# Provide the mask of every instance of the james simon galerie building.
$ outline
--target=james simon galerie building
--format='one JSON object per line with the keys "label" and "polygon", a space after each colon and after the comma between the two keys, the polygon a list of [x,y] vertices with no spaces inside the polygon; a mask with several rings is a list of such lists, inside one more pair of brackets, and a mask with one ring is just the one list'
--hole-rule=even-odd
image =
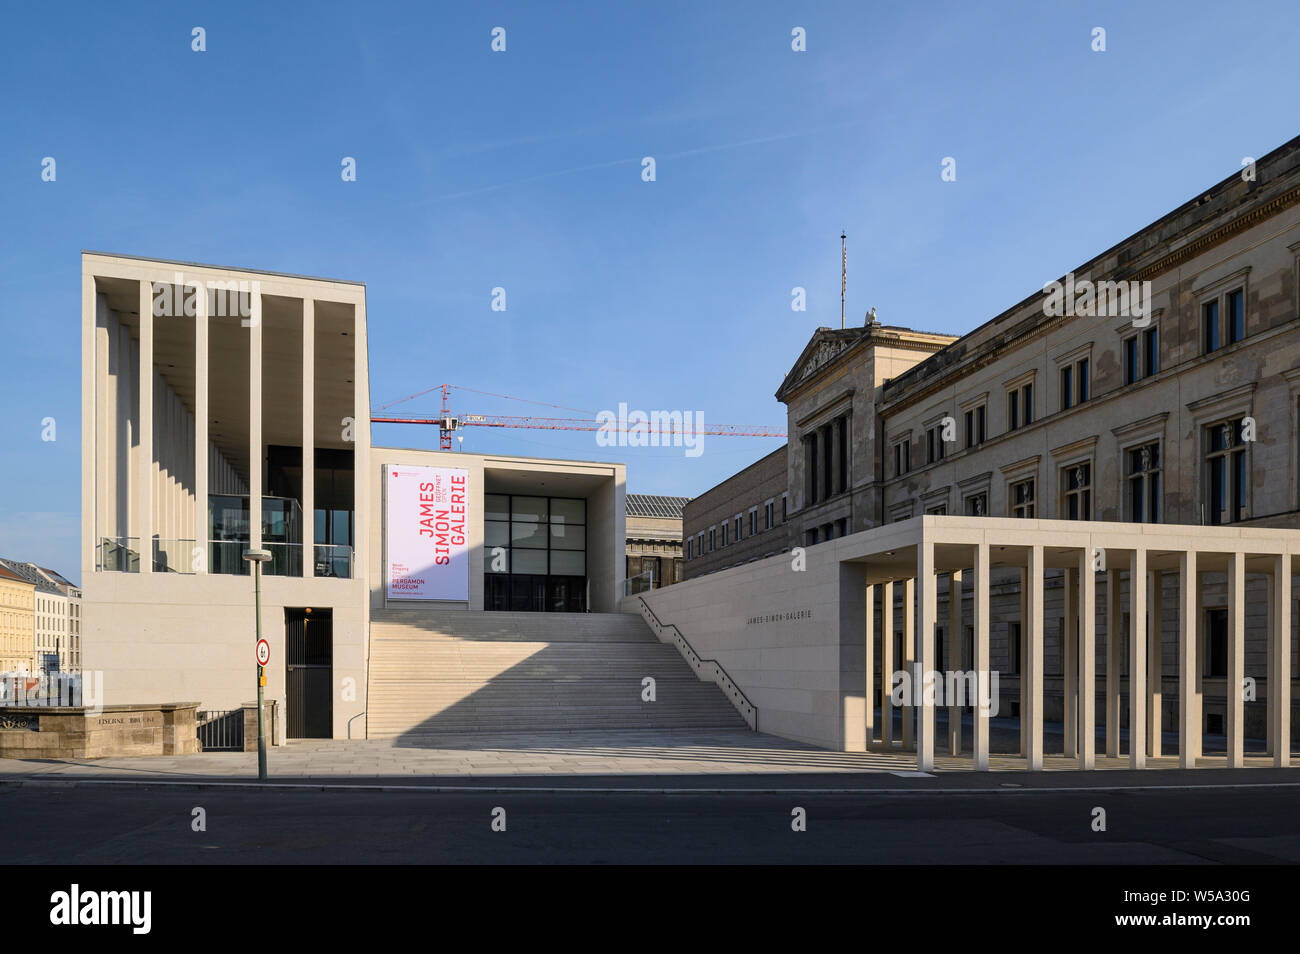
{"label": "james simon galerie building", "polygon": [[[1099,750],[1133,765],[1243,764],[1247,739],[1266,739],[1267,764],[1289,765],[1297,662],[1293,582],[1300,552],[1300,138],[1295,139],[959,338],[879,324],[816,331],[776,393],[788,410],[789,443],[685,506],[686,581],[624,596],[624,465],[376,447],[370,441],[365,287],[361,284],[92,253],[82,255],[84,668],[104,671],[104,702],[199,701],[207,708],[234,708],[254,695],[252,587],[243,550],[266,547],[261,624],[273,647],[266,694],[284,708],[289,736],[375,737],[394,670],[407,675],[408,719],[461,701],[438,693],[438,659],[420,649],[427,630],[536,633],[524,653],[546,651],[543,618],[587,634],[642,618],[695,686],[762,731],[834,749],[914,749],[917,767],[932,768],[937,748],[989,767],[991,716],[1012,730],[1006,764],[1041,768],[1046,754],[1094,767]],[[609,642],[608,677],[640,707],[641,671],[620,665]],[[371,634],[400,626],[379,669]],[[908,673],[904,712],[895,712],[894,672]],[[529,701],[518,701],[517,729],[533,727]],[[1046,748],[1044,722],[1064,724]],[[937,711],[950,728],[936,740]]]}

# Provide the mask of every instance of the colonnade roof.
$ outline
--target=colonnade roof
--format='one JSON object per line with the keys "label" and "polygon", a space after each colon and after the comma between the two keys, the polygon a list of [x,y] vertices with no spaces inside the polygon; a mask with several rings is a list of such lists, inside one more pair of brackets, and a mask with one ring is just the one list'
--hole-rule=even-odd
{"label": "colonnade roof", "polygon": [[1043,547],[1043,566],[1048,569],[1078,568],[1082,554],[1091,561],[1099,550],[1106,569],[1128,570],[1135,550],[1145,550],[1148,570],[1178,571],[1184,553],[1197,553],[1197,568],[1202,571],[1226,571],[1231,553],[1244,552],[1248,572],[1271,572],[1277,555],[1290,556],[1293,568],[1300,567],[1300,530],[1239,526],[1210,526],[925,515],[867,530],[823,544],[835,548],[840,562],[867,563],[869,584],[916,577],[919,548],[924,544],[933,544],[935,572],[961,571],[973,567],[976,548],[982,543],[988,546],[990,568],[1018,568],[1027,566],[1031,547]]}

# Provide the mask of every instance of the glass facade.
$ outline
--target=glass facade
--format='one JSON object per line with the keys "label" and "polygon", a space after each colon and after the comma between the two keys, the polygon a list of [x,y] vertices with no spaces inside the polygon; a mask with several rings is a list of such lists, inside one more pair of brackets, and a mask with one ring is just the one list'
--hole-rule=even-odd
{"label": "glass facade", "polygon": [[586,611],[586,501],[582,499],[493,494],[484,494],[484,610],[579,612]]}

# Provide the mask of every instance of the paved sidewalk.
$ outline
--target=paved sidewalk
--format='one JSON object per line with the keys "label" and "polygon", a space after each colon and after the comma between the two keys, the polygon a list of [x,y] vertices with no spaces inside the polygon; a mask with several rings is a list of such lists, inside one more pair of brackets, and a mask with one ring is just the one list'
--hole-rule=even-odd
{"label": "paved sidewalk", "polygon": [[[911,753],[838,753],[743,729],[634,730],[444,736],[424,744],[399,740],[300,740],[268,749],[268,771],[272,777],[293,778],[523,776],[554,775],[610,775],[823,773],[909,771],[914,765]],[[211,752],[181,757],[140,757],[70,760],[0,760],[0,780],[24,776],[92,777],[96,776],[165,778],[218,777],[245,778],[256,776],[256,753]]]}
{"label": "paved sidewalk", "polygon": [[[665,777],[676,787],[709,780],[712,784],[750,787],[766,783],[895,788],[898,779],[980,786],[1106,785],[1120,783],[1150,785],[1300,781],[1300,772],[1269,770],[1271,760],[1248,755],[1248,769],[1231,772],[1151,772],[1153,768],[1177,770],[1177,758],[1152,759],[1146,772],[1128,772],[1128,758],[1096,757],[1098,772],[1077,772],[1077,761],[1054,754],[1045,757],[1045,773],[1025,773],[1023,760],[1012,754],[1017,738],[996,732],[990,773],[975,773],[970,758],[936,755],[936,777],[916,773],[914,753],[902,751],[835,752],[743,729],[624,730],[439,736],[434,740],[298,740],[268,750],[269,780],[413,784],[427,781],[540,778],[563,784],[581,784],[581,779],[626,780],[629,785],[644,784],[645,777]],[[188,756],[47,760],[0,759],[0,782],[26,780],[247,781],[256,779],[256,753],[212,752]],[[1200,764],[1205,768],[1222,768],[1223,758],[1209,757]]]}

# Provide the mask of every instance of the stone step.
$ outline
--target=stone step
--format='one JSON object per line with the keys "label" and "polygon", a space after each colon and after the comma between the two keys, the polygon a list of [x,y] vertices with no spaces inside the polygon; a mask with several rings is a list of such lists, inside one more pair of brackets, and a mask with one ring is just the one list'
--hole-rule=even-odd
{"label": "stone step", "polygon": [[[481,613],[402,606],[377,611],[372,615],[368,731],[371,738],[436,736],[443,733],[571,730],[609,728],[735,728],[745,723],[718,687],[698,679],[674,647],[660,642],[639,616],[628,614]],[[656,702],[642,702],[642,679],[648,675],[656,679]]]}

